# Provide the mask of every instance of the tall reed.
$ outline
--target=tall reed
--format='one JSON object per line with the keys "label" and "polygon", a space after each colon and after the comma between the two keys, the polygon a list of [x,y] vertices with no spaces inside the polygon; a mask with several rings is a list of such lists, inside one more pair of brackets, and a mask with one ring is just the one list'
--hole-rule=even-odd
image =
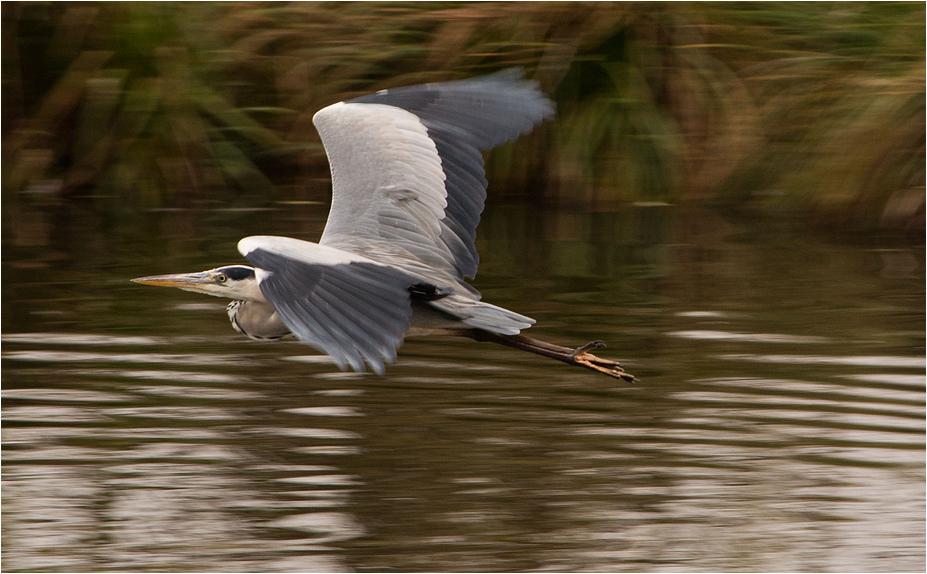
{"label": "tall reed", "polygon": [[3,202],[89,198],[98,209],[118,214],[149,206],[263,202],[278,199],[325,199],[325,156],[311,123],[312,114],[326,104],[376,89],[471,76],[520,65],[557,101],[558,120],[490,154],[487,165],[497,195],[524,194],[550,202],[579,202],[601,210],[632,202],[711,201],[856,225],[924,230],[924,5],[916,3],[758,3],[754,4],[542,3],[79,3],[3,3]]}

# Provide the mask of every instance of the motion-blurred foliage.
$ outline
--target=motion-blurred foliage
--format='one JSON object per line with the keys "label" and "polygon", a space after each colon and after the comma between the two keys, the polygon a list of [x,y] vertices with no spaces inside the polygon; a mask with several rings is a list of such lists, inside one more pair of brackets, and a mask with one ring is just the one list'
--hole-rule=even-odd
{"label": "motion-blurred foliage", "polygon": [[707,3],[685,4],[589,3],[3,3],[3,203],[54,198],[92,198],[99,210],[115,212],[143,207],[215,202],[325,199],[326,162],[310,117],[325,104],[386,87],[467,77],[522,65],[558,103],[558,120],[492,153],[487,164],[496,194],[519,193],[606,209],[627,202],[721,201],[733,205],[800,212],[842,223],[923,231],[925,186],[925,12],[923,3]]}

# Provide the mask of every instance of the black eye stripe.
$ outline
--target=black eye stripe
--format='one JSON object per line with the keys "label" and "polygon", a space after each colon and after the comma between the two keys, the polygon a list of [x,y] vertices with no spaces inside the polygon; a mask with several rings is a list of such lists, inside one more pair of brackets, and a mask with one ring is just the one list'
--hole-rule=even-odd
{"label": "black eye stripe", "polygon": [[217,271],[227,276],[231,280],[237,281],[252,278],[255,276],[253,268],[245,266],[229,266],[217,269]]}

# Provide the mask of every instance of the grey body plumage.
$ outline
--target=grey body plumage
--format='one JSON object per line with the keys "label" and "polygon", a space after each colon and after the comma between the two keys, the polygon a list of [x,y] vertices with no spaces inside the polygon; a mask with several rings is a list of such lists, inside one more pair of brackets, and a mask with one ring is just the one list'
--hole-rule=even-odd
{"label": "grey body plumage", "polygon": [[227,310],[231,323],[236,331],[254,340],[274,340],[283,338],[291,334],[290,330],[277,314],[275,309],[270,304],[253,301],[236,300],[229,303]]}

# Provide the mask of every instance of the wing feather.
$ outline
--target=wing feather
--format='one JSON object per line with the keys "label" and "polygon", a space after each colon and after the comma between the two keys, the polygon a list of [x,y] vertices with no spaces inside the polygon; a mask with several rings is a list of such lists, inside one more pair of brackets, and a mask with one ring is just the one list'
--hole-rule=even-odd
{"label": "wing feather", "polygon": [[261,292],[290,330],[304,342],[331,356],[341,369],[349,367],[356,371],[365,371],[365,363],[376,372],[382,374],[385,362],[393,362],[410,324],[411,312],[410,286],[421,281],[406,273],[359,255],[312,243],[283,237],[256,236],[243,239],[239,244],[239,250],[255,266]]}
{"label": "wing feather", "polygon": [[385,90],[330,106],[318,112],[313,119],[328,154],[332,172],[333,192],[331,213],[320,244],[352,250],[389,242],[391,249],[459,278],[475,277],[479,260],[475,247],[475,233],[485,201],[487,184],[480,152],[518,136],[553,115],[553,106],[533,82],[525,81],[520,69],[474,79]]}

